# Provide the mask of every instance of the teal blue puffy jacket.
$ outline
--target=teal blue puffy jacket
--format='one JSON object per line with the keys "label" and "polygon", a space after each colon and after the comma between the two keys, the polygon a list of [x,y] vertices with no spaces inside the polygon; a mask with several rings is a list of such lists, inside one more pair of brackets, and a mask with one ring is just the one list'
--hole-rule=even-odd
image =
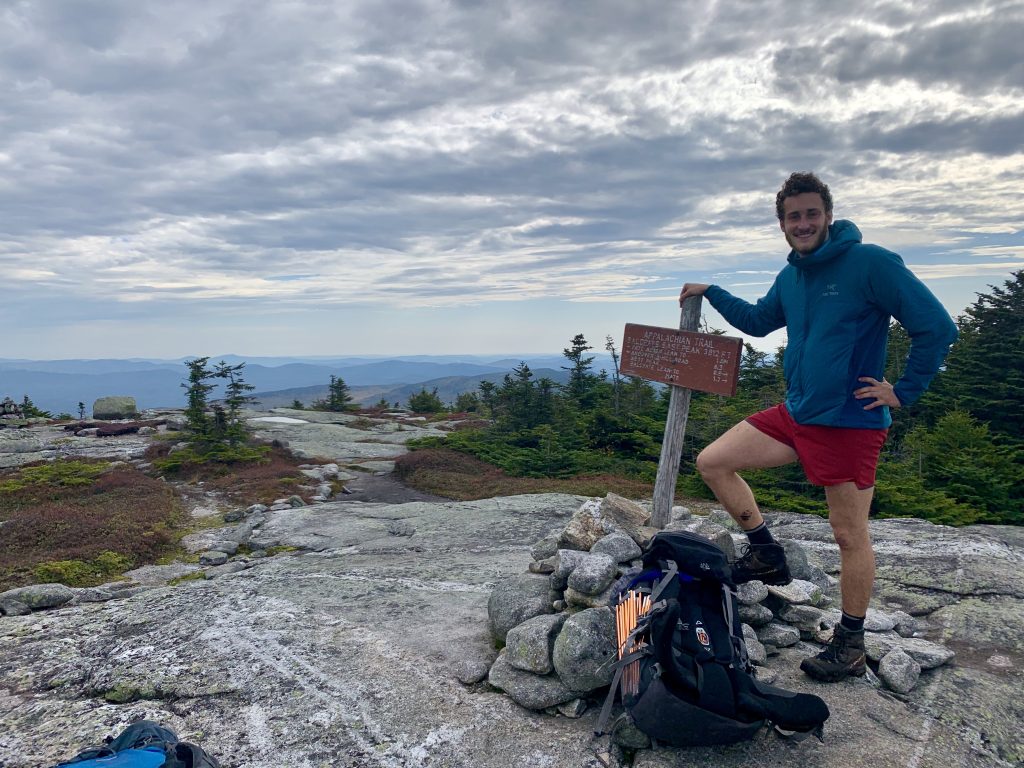
{"label": "teal blue puffy jacket", "polygon": [[815,253],[802,257],[793,251],[767,294],[753,305],[712,284],[705,294],[712,306],[733,326],[748,335],[763,336],[785,325],[789,337],[783,363],[787,385],[786,406],[797,423],[859,428],[884,428],[892,424],[888,406],[865,411],[864,406],[873,401],[856,399],[852,391],[866,385],[857,379],[865,375],[881,380],[884,371],[890,316],[900,322],[912,340],[904,372],[893,390],[903,406],[919,399],[940,367],[957,334],[956,326],[937,298],[905,265],[898,255],[880,247],[863,244],[860,231],[851,221],[837,220],[829,227],[829,238]]}

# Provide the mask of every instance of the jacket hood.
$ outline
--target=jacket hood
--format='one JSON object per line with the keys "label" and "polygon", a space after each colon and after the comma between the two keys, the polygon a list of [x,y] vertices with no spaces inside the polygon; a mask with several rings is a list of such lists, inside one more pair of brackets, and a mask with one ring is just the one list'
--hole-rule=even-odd
{"label": "jacket hood", "polygon": [[832,259],[844,253],[852,246],[862,242],[861,232],[853,222],[846,220],[836,220],[829,227],[829,235],[825,242],[814,252],[806,256],[802,256],[792,249],[787,258],[788,262],[795,267],[804,268],[814,267]]}

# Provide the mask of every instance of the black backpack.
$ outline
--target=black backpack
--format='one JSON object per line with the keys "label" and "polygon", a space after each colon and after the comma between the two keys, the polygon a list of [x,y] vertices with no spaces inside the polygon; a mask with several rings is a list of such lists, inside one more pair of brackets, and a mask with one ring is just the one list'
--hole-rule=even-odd
{"label": "black backpack", "polygon": [[615,667],[615,675],[597,726],[598,735],[604,733],[617,692],[627,714],[638,728],[654,740],[677,746],[700,746],[728,744],[751,739],[767,724],[802,739],[811,734],[820,737],[830,710],[820,697],[783,690],[760,682],[753,676],[737,612],[737,602],[729,564],[723,551],[706,538],[687,532],[663,532],[656,534],[643,553],[643,572],[623,578],[614,603],[617,615],[632,612],[620,634],[630,633]]}
{"label": "black backpack", "polygon": [[60,763],[55,768],[70,766],[77,768],[170,768],[220,768],[219,762],[201,748],[191,743],[179,741],[177,735],[171,730],[152,721],[142,720],[130,725],[115,738],[106,740],[103,746],[86,749],[67,762]]}

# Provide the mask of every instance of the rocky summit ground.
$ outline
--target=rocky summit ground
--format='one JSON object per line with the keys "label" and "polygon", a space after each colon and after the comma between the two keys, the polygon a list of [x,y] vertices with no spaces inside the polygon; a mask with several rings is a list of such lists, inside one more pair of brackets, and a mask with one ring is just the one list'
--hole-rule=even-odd
{"label": "rocky summit ground", "polygon": [[[494,583],[528,568],[531,545],[565,523],[584,500],[560,493],[509,497],[470,502],[410,498],[386,474],[406,438],[432,427],[352,424],[346,418],[281,411],[254,415],[253,425],[305,457],[329,458],[351,473],[354,493],[322,504],[264,512],[250,534],[260,543],[296,547],[287,554],[253,560],[209,578],[124,591],[125,598],[71,604],[26,615],[0,617],[0,768],[50,766],[140,717],[159,720],[217,756],[226,768],[398,767],[551,768],[633,764],[634,768],[776,766],[948,768],[952,766],[1010,766],[1024,762],[1024,706],[1018,692],[1024,679],[1024,539],[1018,529],[982,526],[957,530],[917,521],[881,521],[871,524],[879,555],[878,606],[899,607],[921,618],[923,634],[956,650],[954,662],[927,672],[909,695],[899,696],[863,679],[832,685],[813,684],[798,671],[799,659],[812,649],[801,642],[769,660],[779,685],[820,694],[832,708],[823,743],[811,739],[795,746],[766,732],[752,742],[731,747],[625,753],[594,735],[595,706],[576,718],[527,711],[479,680],[497,653],[487,627],[487,601]],[[835,573],[839,556],[825,520],[790,514],[770,518],[778,536],[799,540],[820,567]]]}

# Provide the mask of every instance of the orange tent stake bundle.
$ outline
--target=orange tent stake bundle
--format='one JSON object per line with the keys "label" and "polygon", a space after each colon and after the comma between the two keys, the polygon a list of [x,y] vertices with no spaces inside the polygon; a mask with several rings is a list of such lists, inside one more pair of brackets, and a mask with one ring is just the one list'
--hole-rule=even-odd
{"label": "orange tent stake bundle", "polygon": [[[630,637],[640,618],[650,610],[650,596],[630,590],[620,601],[616,607],[616,618],[618,649],[618,655],[620,659],[647,644],[634,638],[631,642]],[[639,660],[634,660],[623,669],[622,680],[622,689],[624,694],[634,695],[638,692],[639,682]]]}

